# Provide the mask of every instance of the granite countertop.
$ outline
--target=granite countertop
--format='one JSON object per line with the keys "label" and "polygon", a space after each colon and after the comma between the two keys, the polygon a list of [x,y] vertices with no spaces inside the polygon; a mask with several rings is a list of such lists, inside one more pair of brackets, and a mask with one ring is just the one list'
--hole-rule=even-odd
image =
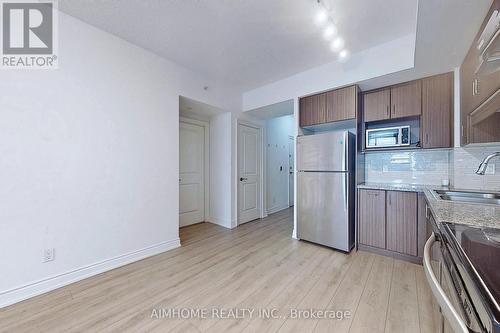
{"label": "granite countertop", "polygon": [[[479,227],[493,228],[500,229],[500,205],[482,204],[457,202],[442,200],[435,197],[431,190],[442,189],[458,190],[451,187],[447,188],[436,185],[422,185],[402,184],[380,183],[366,183],[358,185],[358,188],[363,189],[388,190],[418,192],[423,192],[427,200],[430,209],[437,223],[449,222],[447,223],[461,224]],[[459,189],[465,191],[474,192],[474,190],[469,190]]]}
{"label": "granite countertop", "polygon": [[432,189],[443,188],[436,185],[418,185],[412,184],[390,183],[365,183],[357,185],[358,189],[362,189],[385,190],[401,191],[410,192],[424,192],[425,189]]}
{"label": "granite countertop", "polygon": [[437,199],[431,192],[431,189],[425,189],[424,193],[432,213],[438,223],[444,222],[469,225],[479,227],[493,228],[500,229],[500,205],[456,202]]}

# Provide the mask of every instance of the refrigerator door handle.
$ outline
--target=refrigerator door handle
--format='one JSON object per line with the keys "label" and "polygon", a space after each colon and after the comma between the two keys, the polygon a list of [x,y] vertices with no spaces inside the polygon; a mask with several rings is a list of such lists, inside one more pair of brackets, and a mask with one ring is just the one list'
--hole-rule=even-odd
{"label": "refrigerator door handle", "polygon": [[344,140],[343,144],[344,146],[342,160],[342,170],[348,170],[349,164],[348,166],[347,155],[348,157],[349,132],[346,131],[344,134]]}
{"label": "refrigerator door handle", "polygon": [[349,193],[348,184],[348,180],[349,174],[345,174],[343,178],[343,190],[344,206],[346,213],[348,210],[348,197]]}

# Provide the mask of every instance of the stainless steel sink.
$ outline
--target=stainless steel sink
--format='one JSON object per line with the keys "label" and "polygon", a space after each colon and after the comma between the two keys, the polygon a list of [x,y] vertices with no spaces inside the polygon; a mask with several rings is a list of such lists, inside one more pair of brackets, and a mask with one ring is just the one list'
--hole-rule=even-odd
{"label": "stainless steel sink", "polygon": [[500,193],[474,192],[460,191],[438,190],[433,190],[437,198],[442,200],[472,203],[489,204],[500,205]]}

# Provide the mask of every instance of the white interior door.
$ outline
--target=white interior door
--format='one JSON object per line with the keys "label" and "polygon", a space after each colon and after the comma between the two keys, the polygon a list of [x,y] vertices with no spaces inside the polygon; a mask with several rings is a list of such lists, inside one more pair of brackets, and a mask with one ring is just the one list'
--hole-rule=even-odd
{"label": "white interior door", "polygon": [[186,226],[204,221],[205,198],[204,183],[204,168],[205,130],[203,126],[180,122],[180,171],[179,182],[180,204],[179,210],[180,214],[180,226]]}
{"label": "white interior door", "polygon": [[261,177],[260,170],[261,146],[260,130],[256,128],[240,124],[238,126],[238,217],[239,224],[260,218],[261,208],[261,190],[260,181]]}
{"label": "white interior door", "polygon": [[293,137],[290,137],[289,140],[289,207],[294,206],[294,169],[295,153],[294,149],[295,145],[295,141]]}

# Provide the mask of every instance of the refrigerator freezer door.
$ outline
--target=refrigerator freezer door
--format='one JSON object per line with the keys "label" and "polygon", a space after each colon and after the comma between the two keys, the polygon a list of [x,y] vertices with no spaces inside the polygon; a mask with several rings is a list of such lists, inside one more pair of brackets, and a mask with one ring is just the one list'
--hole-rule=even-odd
{"label": "refrigerator freezer door", "polygon": [[329,172],[298,172],[298,213],[297,217],[298,225],[298,238],[338,249],[346,252],[350,251],[351,247],[349,236],[351,231],[348,204],[349,192],[348,185],[349,173]]}
{"label": "refrigerator freezer door", "polygon": [[297,138],[297,166],[299,171],[348,171],[347,152],[349,141],[348,132],[340,131],[342,132],[332,132],[313,135],[303,136]]}

